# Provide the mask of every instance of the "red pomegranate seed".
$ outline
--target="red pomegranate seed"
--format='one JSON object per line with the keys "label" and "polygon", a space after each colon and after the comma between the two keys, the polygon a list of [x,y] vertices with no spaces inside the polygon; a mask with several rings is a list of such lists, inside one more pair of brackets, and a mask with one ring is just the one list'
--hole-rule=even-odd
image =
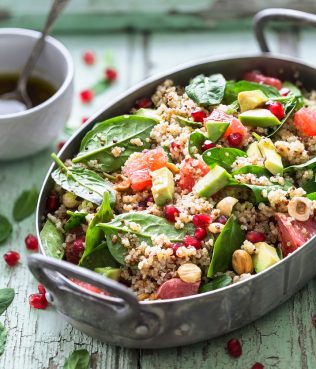
{"label": "red pomegranate seed", "polygon": [[81,123],[82,125],[86,123],[86,121],[90,118],[86,117],[84,117],[81,119]]}
{"label": "red pomegranate seed", "polygon": [[258,362],[256,362],[252,367],[251,369],[264,369],[264,365]]}
{"label": "red pomegranate seed", "polygon": [[291,91],[287,88],[281,88],[281,90],[279,90],[280,95],[283,96],[287,96],[290,92]]}
{"label": "red pomegranate seed", "polygon": [[29,297],[29,302],[30,306],[36,309],[46,309],[48,302],[45,296],[45,294],[39,293],[37,294],[31,294]]}
{"label": "red pomegranate seed", "polygon": [[92,100],[94,96],[94,94],[92,90],[88,89],[81,91],[80,94],[81,102],[84,103],[90,103]]}
{"label": "red pomegranate seed", "polygon": [[90,50],[89,50],[85,52],[84,51],[83,58],[84,62],[88,65],[93,65],[95,62],[95,57],[94,53]]}
{"label": "red pomegranate seed", "polygon": [[114,82],[117,78],[118,74],[116,70],[112,68],[107,68],[105,71],[105,79],[110,82]]}
{"label": "red pomegranate seed", "polygon": [[33,250],[37,251],[38,249],[38,239],[34,235],[30,234],[25,238],[25,244],[27,249],[29,250]]}
{"label": "red pomegranate seed", "polygon": [[203,240],[207,235],[207,230],[204,228],[199,227],[199,228],[196,229],[195,234],[195,238],[199,240]]}
{"label": "red pomegranate seed", "polygon": [[280,102],[276,101],[272,101],[274,102],[269,102],[266,104],[271,113],[273,114],[280,120],[284,118],[285,114],[283,106]]}
{"label": "red pomegranate seed", "polygon": [[53,195],[48,196],[47,200],[46,201],[46,207],[49,213],[50,212],[54,212],[58,209],[60,204],[57,196],[52,194]]}
{"label": "red pomegranate seed", "polygon": [[201,241],[194,237],[187,235],[186,235],[183,240],[183,244],[187,247],[189,246],[193,246],[194,248],[199,249],[203,246],[202,245]]}
{"label": "red pomegranate seed", "polygon": [[205,140],[201,147],[201,148],[203,152],[212,148],[216,146],[213,142],[209,140]]}
{"label": "red pomegranate seed", "polygon": [[235,358],[237,358],[241,356],[242,352],[242,347],[239,341],[240,340],[234,339],[230,339],[227,344],[227,348],[229,355]]}
{"label": "red pomegranate seed", "polygon": [[248,233],[247,231],[246,238],[247,240],[253,243],[262,242],[264,242],[266,239],[266,237],[264,233],[255,231],[249,231]]}
{"label": "red pomegranate seed", "polygon": [[205,118],[207,117],[207,114],[202,110],[196,110],[192,112],[191,115],[194,121],[195,122],[199,122],[203,123]]}
{"label": "red pomegranate seed", "polygon": [[226,216],[222,215],[220,216],[216,219],[216,222],[220,223],[224,225],[226,224],[228,219],[227,218]]}
{"label": "red pomegranate seed", "polygon": [[78,264],[82,256],[84,251],[84,247],[83,242],[84,244],[84,238],[79,238],[75,240],[76,241],[66,243],[65,253],[67,261],[72,263],[74,264]]}
{"label": "red pomegranate seed", "polygon": [[141,98],[137,100],[136,99],[135,106],[138,108],[143,108],[145,109],[150,108],[152,107],[152,103],[151,99],[144,97],[142,98]]}
{"label": "red pomegranate seed", "polygon": [[174,151],[179,151],[181,147],[177,142],[173,141],[172,141],[170,145],[171,150]]}
{"label": "red pomegranate seed", "polygon": [[312,322],[315,327],[316,327],[316,314],[312,316]]}
{"label": "red pomegranate seed", "polygon": [[60,151],[65,144],[65,141],[61,141],[57,143],[57,151]]}
{"label": "red pomegranate seed", "polygon": [[227,139],[229,144],[229,146],[234,147],[239,147],[241,145],[243,138],[242,134],[238,132],[234,133],[233,133],[229,135],[228,135]]}
{"label": "red pomegranate seed", "polygon": [[171,247],[175,256],[177,256],[176,253],[176,252],[178,249],[180,247],[185,246],[181,243],[173,243],[175,244],[171,244]]}
{"label": "red pomegranate seed", "polygon": [[200,227],[204,228],[208,226],[212,221],[212,218],[207,214],[197,214],[193,216],[193,223],[195,227]]}
{"label": "red pomegranate seed", "polygon": [[17,252],[13,251],[9,251],[3,255],[3,257],[6,263],[11,267],[15,266],[19,261],[20,259],[20,254]]}
{"label": "red pomegranate seed", "polygon": [[46,289],[45,288],[42,284],[38,284],[38,290],[40,294],[45,294],[46,293]]}
{"label": "red pomegranate seed", "polygon": [[171,205],[166,205],[164,211],[165,209],[165,215],[166,219],[170,222],[175,222],[176,220],[175,218],[179,216],[180,212],[179,211],[175,206]]}

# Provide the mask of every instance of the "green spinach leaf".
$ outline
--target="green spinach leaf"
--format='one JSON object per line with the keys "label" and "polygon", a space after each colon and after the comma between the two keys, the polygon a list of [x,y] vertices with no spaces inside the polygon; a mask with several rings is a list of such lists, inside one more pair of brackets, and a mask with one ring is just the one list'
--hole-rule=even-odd
{"label": "green spinach leaf", "polygon": [[213,74],[208,77],[202,74],[200,74],[192,79],[189,85],[184,89],[189,97],[200,106],[208,107],[209,106],[219,104],[223,99],[226,81],[222,74]]}
{"label": "green spinach leaf", "polygon": [[204,161],[207,165],[211,167],[215,165],[216,164],[221,166],[228,171],[231,172],[231,167],[237,157],[247,157],[247,154],[243,151],[238,149],[232,148],[216,148],[216,147],[208,150],[204,152],[202,156]]}
{"label": "green spinach leaf", "polygon": [[[134,115],[124,115],[107,120],[99,124],[86,134],[81,143],[79,154],[73,160],[74,163],[83,162],[89,164],[89,160],[97,160],[100,170],[107,172],[112,172],[122,167],[122,166],[132,153],[141,151],[150,148],[150,143],[145,140],[149,137],[152,129],[157,124],[156,120],[146,117]],[[116,147],[123,148],[119,157],[114,157],[111,151]],[[140,146],[131,143],[131,139],[140,139],[144,145]]]}
{"label": "green spinach leaf", "polygon": [[231,104],[227,105],[226,109],[224,111],[225,113],[230,115],[237,114],[240,107],[239,104],[238,100],[234,101]]}
{"label": "green spinach leaf", "polygon": [[13,217],[15,221],[21,221],[26,218],[28,217],[35,211],[39,194],[35,186],[33,186],[30,190],[24,191],[22,193],[17,199],[15,202],[13,210]]}
{"label": "green spinach leaf", "polygon": [[0,322],[0,357],[3,353],[5,348],[7,337],[7,333],[5,328]]}
{"label": "green spinach leaf", "polygon": [[63,369],[88,369],[90,365],[90,356],[87,350],[83,349],[79,350],[77,350],[73,352],[72,353],[65,362]]}
{"label": "green spinach leaf", "polygon": [[284,124],[285,123],[286,123],[289,118],[294,112],[297,108],[298,104],[298,101],[296,97],[291,96],[284,102],[284,106],[285,116],[281,121],[281,124],[271,133],[266,137],[271,137],[275,135],[276,133],[280,131]]}
{"label": "green spinach leaf", "polygon": [[1,215],[0,216],[0,243],[5,241],[10,235],[12,231],[12,226],[8,219],[5,216]]}
{"label": "green spinach leaf", "polygon": [[235,250],[239,249],[245,239],[245,235],[238,222],[235,216],[231,215],[214,244],[213,253],[210,265],[208,271],[208,276],[209,278],[213,277],[216,273],[221,272],[225,272],[231,266],[231,262],[232,256]]}
{"label": "green spinach leaf", "polygon": [[15,292],[14,289],[10,288],[2,288],[4,289],[0,289],[0,315],[9,307],[13,300],[15,296]]}
{"label": "green spinach leaf", "polygon": [[307,194],[311,193],[316,192],[316,184],[315,179],[311,179],[313,180],[310,180],[304,183],[301,187],[305,190]]}
{"label": "green spinach leaf", "polygon": [[87,253],[85,257],[83,257],[80,261],[80,265],[84,267],[89,269],[94,270],[95,268],[110,267],[116,268],[119,264],[117,262],[113,257],[108,248],[107,242],[103,241],[101,244],[91,250],[91,252]]}
{"label": "green spinach leaf", "polygon": [[40,236],[44,250],[46,255],[54,257],[60,259],[62,259],[64,254],[64,250],[63,246],[64,238],[62,234],[56,227],[54,223],[48,219],[40,233]]}
{"label": "green spinach leaf", "polygon": [[311,200],[316,200],[316,192],[314,192],[307,194],[306,197]]}
{"label": "green spinach leaf", "polygon": [[297,101],[297,104],[296,109],[298,109],[304,106],[305,104],[304,97],[301,91],[297,86],[292,83],[288,81],[284,81],[283,84],[283,88],[286,88],[290,90],[290,94],[288,95],[296,97]]}
{"label": "green spinach leaf", "polygon": [[311,159],[305,162],[305,163],[294,165],[284,168],[284,172],[291,172],[295,170],[304,169],[312,169],[316,167],[316,157],[315,157]]}
{"label": "green spinach leaf", "polygon": [[67,232],[85,222],[87,213],[80,212],[78,211],[75,212],[68,210],[66,212],[69,217],[69,218],[65,224],[64,226],[64,230]]}
{"label": "green spinach leaf", "polygon": [[232,172],[232,176],[238,175],[241,174],[249,174],[247,173],[253,174],[260,177],[260,176],[264,176],[269,178],[271,175],[269,171],[265,168],[257,165],[246,165]]}
{"label": "green spinach leaf", "polygon": [[[196,131],[192,133],[191,132],[189,139],[188,146],[188,150],[191,157],[195,157],[196,154],[199,153],[201,154],[202,150],[202,146],[206,139],[207,139],[205,135],[200,132]],[[197,153],[196,151],[197,149]]]}
{"label": "green spinach leaf", "polygon": [[194,128],[201,128],[203,125],[203,123],[193,121],[185,118],[181,116],[176,116],[176,119],[178,123],[182,126],[188,126]]}
{"label": "green spinach leaf", "polygon": [[214,278],[214,279],[202,285],[199,290],[199,293],[203,293],[211,291],[228,286],[229,285],[232,283],[232,279],[230,276],[226,275],[221,275]]}

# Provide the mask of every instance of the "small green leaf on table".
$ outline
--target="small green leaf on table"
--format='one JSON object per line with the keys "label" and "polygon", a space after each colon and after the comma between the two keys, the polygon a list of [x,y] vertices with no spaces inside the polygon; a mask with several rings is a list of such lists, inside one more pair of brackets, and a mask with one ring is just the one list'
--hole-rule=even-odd
{"label": "small green leaf on table", "polygon": [[90,355],[88,351],[84,349],[80,349],[82,350],[77,350],[71,353],[71,354],[65,362],[63,369],[88,369],[90,365]]}
{"label": "small green leaf on table", "polygon": [[0,322],[0,357],[3,353],[5,348],[7,337],[7,333],[5,328]]}
{"label": "small green leaf on table", "polygon": [[63,246],[64,238],[61,232],[58,230],[53,222],[49,220],[47,220],[43,228],[40,233],[40,237],[46,255],[60,259],[62,259],[64,254],[64,250]]}
{"label": "small green leaf on table", "polygon": [[13,300],[15,296],[15,292],[14,289],[10,288],[2,288],[4,289],[0,289],[0,315],[9,307]]}
{"label": "small green leaf on table", "polygon": [[13,210],[13,217],[15,221],[21,221],[26,218],[28,217],[35,211],[39,194],[38,191],[34,185],[30,190],[23,191],[20,196],[19,196],[15,202]]}
{"label": "small green leaf on table", "polygon": [[5,216],[1,215],[0,216],[0,243],[5,241],[10,235],[12,231],[12,226],[8,219]]}

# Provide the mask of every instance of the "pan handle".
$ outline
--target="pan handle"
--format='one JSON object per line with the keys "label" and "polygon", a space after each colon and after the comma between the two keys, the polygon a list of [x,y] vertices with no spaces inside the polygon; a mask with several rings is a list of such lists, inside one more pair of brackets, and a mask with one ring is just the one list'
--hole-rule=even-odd
{"label": "pan handle", "polygon": [[280,8],[273,8],[260,11],[255,15],[254,20],[254,27],[255,35],[260,47],[261,51],[266,52],[270,52],[266,39],[265,34],[265,28],[267,24],[271,21],[288,21],[293,22],[302,26],[312,26],[316,27],[316,15],[296,10]]}

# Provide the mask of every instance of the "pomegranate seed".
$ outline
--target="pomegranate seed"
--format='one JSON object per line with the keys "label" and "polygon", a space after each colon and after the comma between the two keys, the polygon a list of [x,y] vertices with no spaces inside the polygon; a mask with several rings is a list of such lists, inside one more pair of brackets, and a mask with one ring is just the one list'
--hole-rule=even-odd
{"label": "pomegranate seed", "polygon": [[228,219],[227,218],[226,216],[222,215],[220,216],[216,219],[216,223],[217,222],[224,225],[226,224]]}
{"label": "pomegranate seed", "polygon": [[186,247],[191,246],[192,246],[197,249],[200,249],[202,245],[201,242],[201,241],[194,237],[187,235],[186,235],[183,240],[183,243]]}
{"label": "pomegranate seed", "polygon": [[203,240],[207,235],[207,230],[204,228],[199,227],[199,228],[196,229],[195,234],[195,238],[199,240]]}
{"label": "pomegranate seed", "polygon": [[89,50],[85,52],[84,51],[83,58],[84,62],[88,65],[93,65],[95,62],[95,57],[94,53],[90,50]]}
{"label": "pomegranate seed", "polygon": [[25,238],[25,244],[27,249],[29,250],[33,250],[37,251],[38,249],[38,239],[34,235],[30,234]]}
{"label": "pomegranate seed", "polygon": [[273,114],[280,120],[284,118],[285,114],[283,106],[280,102],[276,101],[272,102],[269,102],[266,104],[271,113]]}
{"label": "pomegranate seed", "polygon": [[172,142],[171,142],[170,146],[171,150],[175,151],[179,151],[181,147],[179,144],[174,141]]}
{"label": "pomegranate seed", "polygon": [[66,256],[66,260],[74,264],[78,264],[82,256],[84,251],[84,247],[83,242],[84,244],[84,240],[83,238],[79,238],[75,240],[76,241],[66,243],[66,247],[65,252]]}
{"label": "pomegranate seed", "polygon": [[174,222],[176,221],[176,217],[178,217],[180,213],[178,209],[175,206],[171,205],[166,205],[164,211],[165,209],[165,215],[166,219],[170,222]]}
{"label": "pomegranate seed", "polygon": [[147,109],[145,108],[150,108],[152,107],[152,103],[151,99],[144,97],[142,98],[141,98],[137,100],[136,100],[135,104],[137,108],[142,108]]}
{"label": "pomegranate seed", "polygon": [[239,147],[241,145],[243,138],[242,134],[238,132],[234,133],[233,133],[229,135],[228,135],[227,139],[229,144],[229,146],[234,147]]}
{"label": "pomegranate seed", "polygon": [[208,226],[212,221],[212,218],[207,214],[198,214],[193,216],[193,223],[195,227],[200,227],[204,228]]}
{"label": "pomegranate seed", "polygon": [[118,74],[116,70],[112,68],[107,68],[105,71],[105,79],[110,82],[114,82],[117,78]]}
{"label": "pomegranate seed", "polygon": [[264,369],[264,365],[260,363],[256,362],[252,367],[251,369]]}
{"label": "pomegranate seed", "polygon": [[255,231],[249,231],[248,233],[247,231],[246,238],[247,240],[253,243],[262,242],[264,242],[266,239],[266,237],[264,233]]}
{"label": "pomegranate seed", "polygon": [[45,296],[45,294],[39,293],[37,294],[31,294],[29,297],[29,302],[30,306],[36,309],[46,309],[48,302]]}
{"label": "pomegranate seed", "polygon": [[241,356],[242,352],[242,347],[239,341],[240,340],[234,339],[230,339],[227,344],[227,348],[229,355],[235,358],[237,358]]}
{"label": "pomegranate seed", "polygon": [[57,151],[60,151],[65,144],[65,141],[61,141],[57,143]]}
{"label": "pomegranate seed", "polygon": [[315,327],[316,327],[316,314],[312,316],[312,322]]}
{"label": "pomegranate seed", "polygon": [[201,148],[203,152],[216,146],[213,142],[209,140],[205,140],[204,143],[203,143]]}
{"label": "pomegranate seed", "polygon": [[154,199],[153,196],[148,196],[146,200],[145,199],[146,203],[154,203]]}
{"label": "pomegranate seed", "polygon": [[46,289],[45,288],[42,284],[38,284],[38,290],[40,294],[45,294],[46,293]]}
{"label": "pomegranate seed", "polygon": [[173,243],[175,244],[171,244],[171,247],[175,256],[177,256],[176,253],[179,247],[185,246],[181,243]]}
{"label": "pomegranate seed", "polygon": [[6,263],[11,267],[15,266],[19,261],[20,259],[20,254],[17,252],[13,251],[9,251],[3,255],[3,257]]}
{"label": "pomegranate seed", "polygon": [[207,117],[207,114],[202,110],[196,110],[192,112],[191,115],[194,121],[195,122],[199,122],[203,123],[205,118]]}
{"label": "pomegranate seed", "polygon": [[54,212],[58,209],[60,204],[57,196],[52,194],[53,195],[48,196],[47,200],[46,201],[46,207],[49,213],[50,212]]}
{"label": "pomegranate seed", "polygon": [[81,102],[83,103],[87,103],[91,102],[94,96],[94,94],[92,90],[88,89],[81,91],[80,94]]}
{"label": "pomegranate seed", "polygon": [[280,95],[283,96],[287,96],[290,92],[291,91],[287,88],[281,88],[281,90],[279,90]]}
{"label": "pomegranate seed", "polygon": [[81,123],[82,125],[86,123],[86,121],[90,118],[86,117],[84,117],[81,119]]}

